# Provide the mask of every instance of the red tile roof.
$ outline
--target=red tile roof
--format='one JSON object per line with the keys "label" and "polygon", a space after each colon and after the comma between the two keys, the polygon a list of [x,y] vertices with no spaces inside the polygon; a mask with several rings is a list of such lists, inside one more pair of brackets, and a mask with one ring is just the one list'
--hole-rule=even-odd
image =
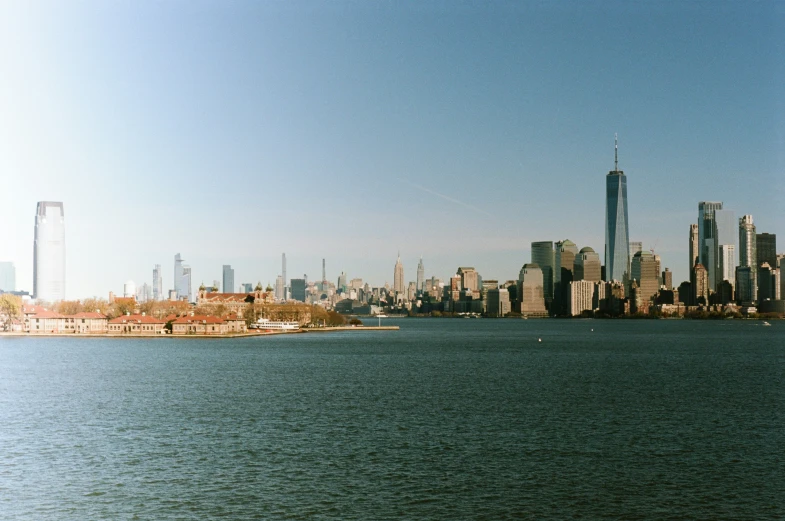
{"label": "red tile roof", "polygon": [[172,322],[175,324],[185,324],[198,323],[217,324],[221,324],[225,321],[218,317],[213,316],[199,315],[195,315],[193,316],[186,316],[180,317]]}
{"label": "red tile roof", "polygon": [[115,318],[109,321],[109,324],[141,323],[148,324],[164,324],[164,322],[151,316],[141,315],[124,315]]}
{"label": "red tile roof", "polygon": [[35,314],[43,311],[47,311],[44,307],[35,305],[23,305],[23,309],[22,310],[23,314]]}
{"label": "red tile roof", "polygon": [[35,319],[51,319],[70,318],[63,315],[50,311],[41,308],[42,310],[37,312],[30,318]]}

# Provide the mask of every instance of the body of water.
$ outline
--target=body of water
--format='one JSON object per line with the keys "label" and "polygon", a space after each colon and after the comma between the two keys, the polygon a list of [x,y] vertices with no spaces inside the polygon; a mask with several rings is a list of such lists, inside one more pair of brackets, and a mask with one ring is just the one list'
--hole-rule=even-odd
{"label": "body of water", "polygon": [[754,321],[402,319],[400,331],[307,334],[225,340],[193,339],[0,338],[0,519],[60,520],[65,519],[450,519],[756,519],[785,517],[785,322],[765,327]]}

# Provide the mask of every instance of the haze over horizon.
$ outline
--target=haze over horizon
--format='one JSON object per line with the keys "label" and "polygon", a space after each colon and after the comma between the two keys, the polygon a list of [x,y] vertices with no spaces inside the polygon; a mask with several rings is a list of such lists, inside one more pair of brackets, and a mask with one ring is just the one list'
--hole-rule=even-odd
{"label": "haze over horizon", "polygon": [[274,283],[285,251],[288,277],[321,278],[321,258],[333,283],[342,271],[376,285],[392,282],[394,262],[400,249],[407,281],[414,280],[417,261],[423,255],[426,275],[446,279],[461,265],[475,266],[484,279],[511,280],[528,260],[531,241],[567,239],[602,253],[604,246],[605,176],[613,167],[613,136],[619,134],[619,168],[627,174],[631,240],[655,249],[678,283],[687,278],[689,224],[697,221],[698,201],[721,201],[738,216],[753,214],[758,232],[776,233],[785,242],[785,38],[785,4],[775,2],[609,3],[475,3],[235,2],[87,3],[25,2],[0,4],[0,206],[0,260],[16,263],[17,288],[31,291],[35,203],[47,200],[64,202],[68,299],[120,293],[125,280],[151,283],[153,265],[162,265],[164,289],[172,288],[173,257],[178,251],[192,268],[193,287],[220,279],[223,263],[235,267],[235,282]]}

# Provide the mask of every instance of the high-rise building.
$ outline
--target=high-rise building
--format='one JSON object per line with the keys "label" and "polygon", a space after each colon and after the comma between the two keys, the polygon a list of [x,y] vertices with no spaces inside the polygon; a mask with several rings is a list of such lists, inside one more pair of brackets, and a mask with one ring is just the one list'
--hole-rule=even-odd
{"label": "high-rise building", "polygon": [[478,274],[474,267],[459,267],[457,271],[457,275],[460,276],[462,289],[472,291],[472,292],[479,291],[480,283]]}
{"label": "high-rise building", "polygon": [[759,267],[765,262],[773,269],[775,269],[777,265],[776,240],[776,234],[766,233],[756,234],[756,245],[757,255],[756,259]]}
{"label": "high-rise building", "polygon": [[301,279],[291,279],[290,285],[291,289],[291,296],[293,300],[304,302],[306,301],[306,287],[307,285],[305,277]]}
{"label": "high-rise building", "polygon": [[549,305],[553,298],[554,272],[555,259],[554,254],[554,245],[552,241],[539,241],[531,243],[531,263],[539,266],[542,271],[543,276],[544,298]]}
{"label": "high-rise building", "polygon": [[[737,223],[734,211],[725,209],[714,210],[713,219],[713,250],[709,252],[708,260],[710,264],[707,268],[709,279],[710,290],[716,290],[717,284],[724,280],[721,267],[720,267],[723,262],[721,258],[721,251],[730,252],[728,246],[732,246],[734,251],[738,240],[737,227]],[[731,280],[735,271],[735,265],[728,267],[730,276],[727,280]],[[733,260],[735,263],[735,256]]]}
{"label": "high-rise building", "polygon": [[587,246],[581,249],[579,253],[575,256],[574,265],[574,280],[587,280],[593,282],[599,282],[601,279],[601,262],[598,254],[592,248]]}
{"label": "high-rise building", "polygon": [[276,301],[284,301],[284,286],[283,277],[279,274],[276,279],[275,288],[275,297]]}
{"label": "high-rise building", "polygon": [[652,298],[656,296],[659,290],[659,264],[654,255],[646,251],[641,251],[636,253],[631,262],[631,279],[637,281],[639,294],[643,302],[649,302]]}
{"label": "high-rise building", "polygon": [[[753,302],[757,300],[758,286],[757,281],[758,267],[759,265],[757,255],[756,229],[752,215],[744,215],[739,221],[739,266],[750,267],[752,280],[751,282],[750,295],[744,293],[740,295],[742,289],[737,287],[736,292],[737,300],[748,302]],[[737,284],[740,283],[737,276]],[[745,272],[742,276],[747,276]]]}
{"label": "high-rise building", "polygon": [[235,270],[229,265],[223,265],[222,270],[222,287],[224,293],[234,293],[234,275]]}
{"label": "high-rise building", "polygon": [[182,289],[183,277],[183,261],[179,252],[174,257],[174,272],[173,279],[174,289],[176,292],[178,300],[179,299],[184,296]]}
{"label": "high-rise building", "polygon": [[528,263],[523,265],[519,273],[518,290],[518,296],[520,304],[520,311],[523,316],[534,315],[546,315],[543,285],[543,276],[542,271],[538,265],[534,263]]}
{"label": "high-rise building", "polygon": [[129,280],[124,283],[123,294],[123,298],[136,298],[136,285],[133,280]]}
{"label": "high-rise building", "polygon": [[625,282],[629,279],[630,262],[629,251],[629,226],[627,196],[627,181],[624,172],[618,169],[618,146],[616,142],[615,149],[615,158],[614,169],[606,175],[606,205],[605,228],[605,262],[607,279]]}
{"label": "high-rise building", "polygon": [[193,302],[192,293],[192,279],[191,268],[189,265],[183,264],[182,267],[182,277],[180,285],[181,293],[178,297],[187,299],[187,302]]}
{"label": "high-rise building", "polygon": [[709,302],[709,297],[708,276],[706,268],[698,262],[691,271],[691,286],[692,294],[691,305],[707,305]]}
{"label": "high-rise building", "polygon": [[157,301],[165,299],[164,298],[162,279],[162,274],[161,265],[155,264],[153,271],[153,275],[152,298]]}
{"label": "high-rise building", "polygon": [[405,290],[404,273],[404,268],[400,258],[400,253],[399,253],[394,269],[394,277],[393,290],[394,294],[399,294],[403,295]]}
{"label": "high-rise building", "polygon": [[673,290],[673,283],[672,272],[668,269],[670,268],[666,268],[662,273],[662,285],[668,290]]}
{"label": "high-rise building", "polygon": [[40,201],[37,205],[37,211],[35,223],[33,281],[33,290],[34,298],[51,302],[65,300],[66,276],[64,217],[63,202]]}
{"label": "high-rise building", "polygon": [[281,275],[284,282],[284,294],[283,299],[288,300],[290,295],[289,294],[289,287],[287,286],[286,263],[286,257],[285,253],[282,253],[282,271]]}
{"label": "high-rise building", "polygon": [[240,285],[241,293],[249,293],[253,292],[253,284],[251,283],[241,283]]}
{"label": "high-rise building", "polygon": [[631,260],[635,253],[641,252],[643,250],[642,243],[641,241],[632,241],[628,244],[630,244],[630,258]]}
{"label": "high-rise building", "polygon": [[569,283],[569,293],[570,297],[568,303],[568,314],[571,316],[579,316],[585,311],[592,311],[596,308],[594,306],[595,300],[595,292],[597,284],[588,280],[577,280]]}
{"label": "high-rise building", "polygon": [[772,268],[768,262],[763,262],[758,269],[758,302],[762,302],[766,300],[775,300],[778,292],[775,286],[777,271],[778,270]]}
{"label": "high-rise building", "polygon": [[736,269],[735,292],[736,301],[742,304],[752,304],[757,298],[757,293],[755,289],[757,269],[747,266],[740,265]]}
{"label": "high-rise building", "polygon": [[339,275],[337,283],[337,291],[342,292],[346,292],[348,288],[347,279],[347,275],[343,272],[341,272],[341,275]]}
{"label": "high-rise building", "polygon": [[489,317],[503,317],[511,311],[511,307],[509,295],[509,291],[506,289],[493,288],[487,290],[486,308],[486,312]]}
{"label": "high-rise building", "polygon": [[690,224],[689,247],[689,264],[688,268],[691,273],[692,268],[696,263],[700,262],[699,257],[700,248],[699,245],[699,226],[696,224]]}
{"label": "high-rise building", "polygon": [[424,268],[422,256],[421,255],[417,268],[416,288],[419,293],[425,291],[425,285]]}
{"label": "high-rise building", "polygon": [[732,285],[735,280],[735,271],[736,265],[735,246],[732,244],[722,244],[719,246],[718,261],[718,270],[716,280],[715,288],[723,281],[729,281]]}
{"label": "high-rise building", "polygon": [[698,203],[699,211],[698,219],[699,231],[699,261],[708,271],[709,256],[714,250],[716,243],[714,242],[715,218],[714,211],[723,209],[723,202],[702,201]]}
{"label": "high-rise building", "polygon": [[7,292],[11,292],[16,291],[16,276],[15,267],[12,262],[0,262],[0,290]]}

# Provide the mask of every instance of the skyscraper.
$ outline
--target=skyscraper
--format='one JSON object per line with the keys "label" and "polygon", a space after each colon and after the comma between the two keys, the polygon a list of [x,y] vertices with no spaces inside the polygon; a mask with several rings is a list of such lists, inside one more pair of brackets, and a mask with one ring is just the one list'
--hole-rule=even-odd
{"label": "skyscraper", "polygon": [[756,260],[759,267],[764,263],[768,263],[772,269],[776,269],[777,263],[776,240],[776,234],[766,233],[756,234],[756,252],[757,250]]}
{"label": "skyscraper", "polygon": [[480,285],[478,274],[474,267],[459,267],[457,271],[457,275],[461,277],[462,290],[479,291]]}
{"label": "skyscraper", "polygon": [[286,257],[285,253],[282,253],[282,277],[284,284],[284,290],[283,299],[288,301],[289,295],[289,287],[287,283],[286,272]]}
{"label": "skyscraper", "polygon": [[659,276],[660,277],[659,265],[654,255],[647,251],[640,251],[635,254],[631,261],[631,278],[637,282],[640,294],[645,302],[648,302],[657,295],[660,284]]}
{"label": "skyscraper", "polygon": [[16,291],[16,276],[15,267],[12,262],[0,262],[0,290],[7,292]]}
{"label": "skyscraper", "polygon": [[542,272],[543,280],[543,288],[545,301],[549,304],[553,299],[554,269],[554,246],[552,241],[540,241],[531,243],[531,263],[539,266]]}
{"label": "skyscraper", "polygon": [[404,274],[404,270],[403,265],[400,258],[400,253],[399,253],[394,269],[394,279],[393,290],[394,294],[399,294],[403,295],[405,291]]}
{"label": "skyscraper", "polygon": [[[757,300],[757,275],[758,269],[756,231],[752,215],[744,215],[739,221],[739,266],[744,267],[750,267],[750,272],[748,276],[744,271],[744,277],[750,276],[749,289],[745,288],[745,292],[740,296],[742,289],[737,287],[737,300],[742,300],[749,302]],[[744,283],[747,284],[746,278]]]}
{"label": "skyscraper", "polygon": [[723,209],[723,202],[717,202],[703,201],[698,203],[699,209],[698,223],[699,229],[699,261],[705,268],[710,275],[712,271],[711,265],[716,265],[715,253],[717,244],[715,240],[715,211]]}
{"label": "skyscraper", "polygon": [[164,299],[163,289],[162,282],[162,274],[161,265],[155,264],[153,271],[153,286],[152,288],[153,300],[159,301]]}
{"label": "skyscraper", "polygon": [[599,256],[592,248],[587,246],[581,249],[579,253],[575,256],[574,265],[574,281],[584,280],[598,283],[601,279],[601,264]]}
{"label": "skyscraper", "polygon": [[689,261],[688,272],[691,272],[692,268],[695,264],[699,262],[699,253],[700,249],[699,244],[699,226],[696,224],[690,224],[689,247]]}
{"label": "skyscraper", "polygon": [[183,263],[182,268],[182,276],[180,285],[180,289],[183,295],[178,295],[178,297],[185,297],[189,303],[193,301],[192,292],[191,267]]}
{"label": "skyscraper", "polygon": [[606,175],[606,205],[605,250],[606,279],[626,282],[629,276],[630,259],[629,254],[629,229],[627,195],[627,183],[625,173],[618,169],[618,145],[616,141],[615,148],[615,158],[614,169]]}
{"label": "skyscraper", "polygon": [[643,251],[642,244],[644,244],[640,241],[632,241],[628,244],[630,244],[630,259],[632,259],[636,253],[641,252]]}
{"label": "skyscraper", "polygon": [[63,300],[65,296],[65,245],[64,222],[64,210],[62,202],[41,201],[37,205],[37,213],[35,223],[33,280],[33,292],[36,299],[53,302]]}
{"label": "skyscraper", "polygon": [[[706,266],[708,271],[709,281],[709,286],[711,290],[716,290],[718,284],[724,280],[733,280],[735,272],[735,264],[731,266],[726,266],[729,261],[735,262],[735,256],[731,257],[727,257],[731,251],[735,251],[736,245],[738,240],[737,227],[737,222],[734,211],[725,209],[714,210],[713,228],[713,250],[709,256],[710,266]],[[723,269],[727,270],[728,279],[723,276]],[[722,253],[726,255],[724,262],[721,257]]]}
{"label": "skyscraper", "polygon": [[520,305],[520,311],[523,316],[532,315],[546,315],[544,296],[542,271],[536,263],[526,263],[521,269],[519,273],[518,290],[518,298]]}
{"label": "skyscraper", "polygon": [[418,292],[424,292],[425,288],[424,265],[423,264],[422,256],[421,256],[417,267],[417,271],[416,288]]}
{"label": "skyscraper", "polygon": [[279,274],[276,279],[275,290],[275,297],[276,301],[280,301],[284,300],[284,286],[283,277]]}
{"label": "skyscraper", "polygon": [[224,293],[232,293],[235,291],[234,286],[234,269],[229,265],[223,265],[222,272],[222,287]]}
{"label": "skyscraper", "polygon": [[698,262],[691,271],[691,282],[692,296],[691,305],[707,305],[709,302],[708,276],[705,267]]}
{"label": "skyscraper", "polygon": [[174,257],[174,270],[173,281],[174,289],[179,300],[183,295],[181,287],[183,278],[183,261],[179,252]]}

